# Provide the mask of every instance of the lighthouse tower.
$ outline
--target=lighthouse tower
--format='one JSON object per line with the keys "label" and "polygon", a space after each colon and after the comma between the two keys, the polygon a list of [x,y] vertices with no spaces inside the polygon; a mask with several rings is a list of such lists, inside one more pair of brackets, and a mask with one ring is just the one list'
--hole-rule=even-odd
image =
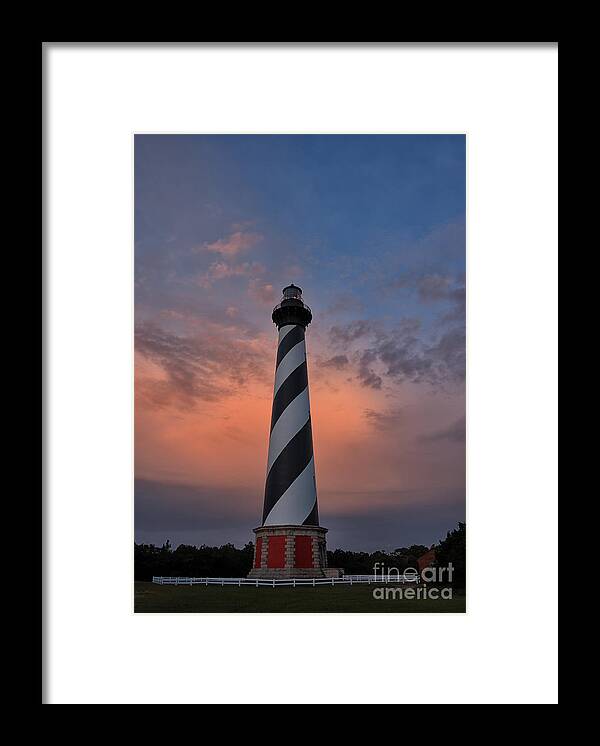
{"label": "lighthouse tower", "polygon": [[257,578],[322,577],[329,574],[327,570],[325,534],[328,530],[319,526],[309,396],[305,339],[305,332],[312,319],[311,309],[302,301],[302,289],[292,284],[284,288],[282,301],[273,309],[272,318],[278,329],[278,342],[262,525],[254,530],[256,537],[254,567],[248,576]]}

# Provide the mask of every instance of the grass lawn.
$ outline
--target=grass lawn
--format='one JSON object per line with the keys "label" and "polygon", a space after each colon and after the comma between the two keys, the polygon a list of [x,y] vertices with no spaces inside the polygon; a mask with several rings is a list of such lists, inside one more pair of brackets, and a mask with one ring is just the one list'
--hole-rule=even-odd
{"label": "grass lawn", "polygon": [[378,600],[373,598],[373,589],[382,586],[372,585],[338,586],[334,587],[271,588],[202,586],[162,586],[146,582],[135,582],[135,612],[142,612],[355,612],[399,612],[403,613],[442,612],[465,612],[465,594],[455,594],[451,600],[435,599],[397,599]]}

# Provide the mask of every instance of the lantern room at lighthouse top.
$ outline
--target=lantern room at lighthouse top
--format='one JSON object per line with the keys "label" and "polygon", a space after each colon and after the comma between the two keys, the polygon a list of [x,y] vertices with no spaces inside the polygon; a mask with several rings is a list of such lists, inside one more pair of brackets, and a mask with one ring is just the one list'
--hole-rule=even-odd
{"label": "lantern room at lighthouse top", "polygon": [[295,324],[302,325],[305,329],[312,320],[312,313],[310,308],[302,301],[302,289],[292,283],[288,286],[284,288],[282,292],[283,296],[279,304],[273,309],[272,318],[273,322],[280,328],[286,325]]}
{"label": "lantern room at lighthouse top", "polygon": [[292,284],[288,286],[283,289],[283,300],[294,299],[301,300],[302,296],[302,289],[296,286],[292,282]]}

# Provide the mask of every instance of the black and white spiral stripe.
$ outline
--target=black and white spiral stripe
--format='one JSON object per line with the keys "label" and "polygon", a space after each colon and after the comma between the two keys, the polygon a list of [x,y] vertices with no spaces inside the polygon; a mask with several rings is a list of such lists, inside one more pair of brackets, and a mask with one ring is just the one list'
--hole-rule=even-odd
{"label": "black and white spiral stripe", "polygon": [[301,325],[288,325],[280,327],[276,369],[263,518],[263,525],[319,525],[318,514],[309,398],[305,342],[305,328]]}

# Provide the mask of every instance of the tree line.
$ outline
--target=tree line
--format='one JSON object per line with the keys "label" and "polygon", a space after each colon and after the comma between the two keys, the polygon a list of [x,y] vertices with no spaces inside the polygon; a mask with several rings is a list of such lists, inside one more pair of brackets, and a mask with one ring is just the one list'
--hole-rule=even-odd
{"label": "tree line", "polygon": [[[254,545],[250,542],[240,549],[229,543],[219,547],[183,545],[174,548],[168,541],[160,547],[150,544],[135,544],[135,580],[148,581],[154,576],[205,577],[245,577],[253,567]],[[436,565],[447,567],[451,561],[455,570],[454,585],[464,587],[465,578],[466,524],[459,523],[458,528],[447,533],[446,538],[431,547],[419,544],[398,548],[390,552],[380,550],[370,553],[338,549],[327,552],[329,567],[343,568],[346,574],[372,574],[376,566],[380,574],[383,568],[396,568],[401,571],[410,568],[418,569],[418,558],[433,548],[436,556]]]}

